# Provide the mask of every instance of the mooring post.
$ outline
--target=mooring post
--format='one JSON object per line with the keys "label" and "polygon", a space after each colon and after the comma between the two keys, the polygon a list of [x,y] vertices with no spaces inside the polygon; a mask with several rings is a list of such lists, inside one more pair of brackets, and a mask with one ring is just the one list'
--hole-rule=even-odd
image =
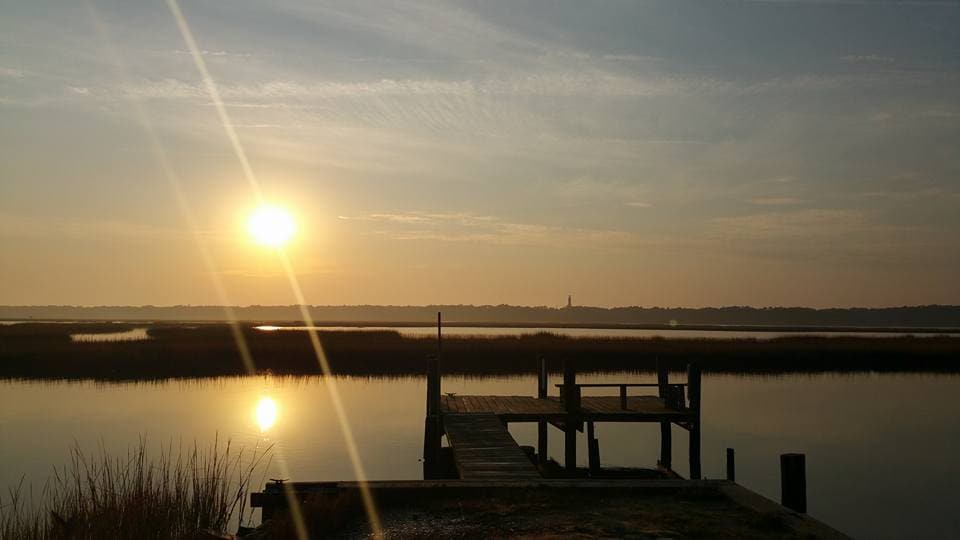
{"label": "mooring post", "polygon": [[[672,425],[670,421],[660,421],[660,427],[661,441],[659,465],[667,470],[672,468]],[[658,382],[659,397],[666,403],[669,387],[668,372],[665,363],[661,363],[658,358],[656,366]]]}
{"label": "mooring post", "polygon": [[693,416],[690,427],[689,442],[690,478],[696,480],[701,479],[701,432],[700,409],[701,385],[701,373],[699,367],[694,363],[688,364],[688,377],[689,409]]}
{"label": "mooring post", "polygon": [[[548,457],[548,423],[542,420],[538,422],[538,448],[537,446],[538,462],[541,464],[546,464]],[[548,377],[547,362],[546,358],[541,356],[538,360],[538,399],[546,399],[548,396]]]}
{"label": "mooring post", "polygon": [[579,389],[576,385],[576,377],[575,368],[572,361],[564,359],[563,366],[563,402],[567,413],[564,425],[565,439],[565,447],[564,464],[567,471],[574,471],[576,467],[576,455],[577,451],[576,442],[576,433],[579,417],[580,400]]}
{"label": "mooring post", "polygon": [[589,469],[591,476],[599,474],[600,469],[600,463],[599,442],[595,435],[595,427],[593,421],[587,421],[588,458],[589,465]]}
{"label": "mooring post", "polygon": [[805,454],[789,453],[780,455],[781,481],[781,505],[799,513],[807,513],[805,461]]}
{"label": "mooring post", "polygon": [[726,478],[728,481],[735,482],[736,480],[735,457],[735,453],[733,448],[726,448]]}

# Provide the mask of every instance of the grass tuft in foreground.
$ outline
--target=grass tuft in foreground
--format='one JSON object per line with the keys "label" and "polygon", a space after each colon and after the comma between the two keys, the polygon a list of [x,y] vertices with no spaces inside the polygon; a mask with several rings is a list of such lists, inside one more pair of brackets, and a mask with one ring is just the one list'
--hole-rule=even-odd
{"label": "grass tuft in foreground", "polygon": [[192,538],[200,531],[222,532],[242,521],[249,489],[255,474],[267,468],[269,449],[245,456],[243,451],[234,451],[228,441],[224,447],[217,442],[208,450],[176,448],[169,444],[156,458],[148,456],[145,441],[141,439],[139,445],[122,456],[112,456],[102,449],[93,455],[87,455],[78,447],[72,447],[70,464],[56,470],[36,500],[31,488],[26,494],[22,483],[0,498],[0,539],[47,539]]}

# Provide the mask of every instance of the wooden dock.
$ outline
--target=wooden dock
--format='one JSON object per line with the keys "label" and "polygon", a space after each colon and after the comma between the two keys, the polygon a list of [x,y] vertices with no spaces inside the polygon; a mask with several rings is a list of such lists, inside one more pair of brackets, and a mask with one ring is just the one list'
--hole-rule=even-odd
{"label": "wooden dock", "polygon": [[[688,366],[686,383],[671,383],[665,366],[658,367],[657,383],[607,383],[577,384],[576,365],[564,363],[562,371],[563,383],[556,385],[560,395],[549,396],[549,374],[547,362],[540,358],[537,396],[442,395],[438,361],[434,360],[428,365],[427,405],[424,444],[424,479],[441,479],[448,468],[441,464],[442,440],[445,434],[459,478],[464,479],[484,477],[501,479],[528,478],[548,461],[548,426],[553,426],[564,433],[564,466],[570,475],[578,473],[576,433],[586,430],[588,442],[588,462],[591,475],[601,473],[599,442],[596,437],[595,424],[602,422],[645,422],[660,423],[661,453],[657,466],[668,476],[677,476],[672,470],[672,425],[689,431],[690,478],[700,479],[700,372],[695,365]],[[534,422],[538,424],[537,458],[532,462],[512,438],[506,426],[516,422]],[[600,396],[581,396],[584,388],[595,390],[616,390],[618,395]],[[654,390],[657,395],[629,395]]]}
{"label": "wooden dock", "polygon": [[[550,395],[548,362],[540,358],[537,396],[442,395],[439,362],[442,341],[438,313],[438,354],[427,363],[427,397],[424,436],[424,480],[389,482],[289,482],[274,480],[260,493],[251,493],[251,507],[260,507],[265,524],[292,505],[302,508],[342,508],[349,502],[368,498],[381,509],[392,507],[403,508],[396,530],[399,536],[410,531],[403,519],[421,526],[422,515],[452,516],[450,535],[444,535],[443,523],[432,516],[431,535],[461,537],[466,529],[482,535],[511,536],[518,525],[542,535],[545,526],[562,536],[574,526],[593,525],[586,534],[608,535],[610,522],[617,522],[618,534],[633,528],[641,531],[669,525],[690,519],[690,507],[700,505],[695,524],[701,528],[698,536],[708,536],[722,530],[734,537],[766,527],[771,536],[815,538],[848,538],[806,515],[805,470],[803,454],[781,454],[782,506],[736,484],[733,449],[727,448],[727,481],[701,480],[700,447],[700,370],[693,364],[687,366],[685,383],[670,382],[667,367],[658,363],[656,383],[576,383],[576,365],[564,362],[558,396]],[[602,471],[595,424],[599,422],[650,422],[660,424],[660,459],[652,477],[640,478],[621,471]],[[681,479],[671,468],[673,426],[689,431],[690,480]],[[518,445],[507,428],[510,422],[536,422],[538,429],[536,453]],[[547,452],[550,425],[564,433],[563,471],[549,460]],[[505,505],[519,510],[517,520],[490,525],[481,518],[470,524],[468,516],[499,513]],[[577,469],[577,432],[587,432],[589,469]],[[582,396],[582,389],[616,391],[616,395]],[[635,395],[653,389],[656,395]],[[487,529],[469,529],[482,524]]]}
{"label": "wooden dock", "polygon": [[509,433],[505,425],[495,414],[479,413],[475,414],[448,414],[444,416],[444,429],[453,451],[454,461],[461,478],[466,480],[483,479],[495,480],[540,478],[540,474],[535,466]]}

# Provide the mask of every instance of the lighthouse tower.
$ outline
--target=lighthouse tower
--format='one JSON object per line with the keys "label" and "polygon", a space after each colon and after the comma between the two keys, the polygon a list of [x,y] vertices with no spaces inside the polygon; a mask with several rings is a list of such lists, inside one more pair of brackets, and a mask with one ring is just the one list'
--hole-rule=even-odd
{"label": "lighthouse tower", "polygon": [[568,299],[567,301],[566,308],[572,308],[572,295],[568,295]]}

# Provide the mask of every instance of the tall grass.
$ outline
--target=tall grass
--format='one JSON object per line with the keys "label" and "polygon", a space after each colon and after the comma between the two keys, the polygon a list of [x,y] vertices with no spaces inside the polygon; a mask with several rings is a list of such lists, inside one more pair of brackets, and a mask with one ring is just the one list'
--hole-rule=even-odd
{"label": "tall grass", "polygon": [[254,450],[251,455],[233,449],[229,442],[222,446],[217,440],[209,449],[174,447],[171,443],[153,458],[148,455],[146,442],[142,438],[139,445],[122,456],[111,456],[103,447],[93,455],[85,454],[76,444],[71,450],[69,463],[56,470],[35,501],[32,490],[24,490],[23,483],[10,489],[6,497],[0,497],[0,539],[102,539],[145,538],[168,539],[189,538],[201,531],[221,533],[242,521],[248,492],[255,475],[267,467],[269,450]]}
{"label": "tall grass", "polygon": [[[444,338],[442,372],[451,374],[478,375],[535,374],[538,356],[549,359],[554,370],[565,360],[577,362],[581,371],[653,370],[658,360],[678,368],[696,360],[706,372],[767,373],[857,371],[960,372],[960,338],[944,336],[913,337],[795,336],[766,339],[706,339],[698,338],[574,337],[541,332],[516,336],[449,336]],[[113,381],[240,375],[247,374],[231,329],[225,325],[156,325],[147,330],[151,339],[139,341],[95,342],[72,342],[69,337],[72,325],[25,324],[0,328],[0,379],[91,379]],[[332,370],[335,374],[369,376],[422,375],[426,371],[426,357],[436,354],[436,340],[430,336],[411,336],[392,331],[325,331],[318,333]],[[307,332],[262,332],[250,326],[241,329],[258,373],[309,375],[322,373]]]}

